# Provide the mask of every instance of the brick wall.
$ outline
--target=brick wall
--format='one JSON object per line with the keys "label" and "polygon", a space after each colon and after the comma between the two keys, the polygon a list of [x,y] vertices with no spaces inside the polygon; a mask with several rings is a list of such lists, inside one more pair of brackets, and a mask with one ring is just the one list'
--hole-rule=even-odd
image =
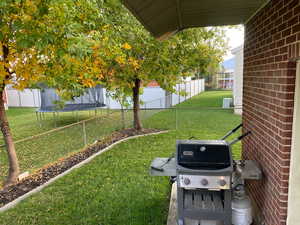
{"label": "brick wall", "polygon": [[262,182],[250,182],[249,187],[252,198],[255,200],[262,214],[264,222],[268,225],[281,225],[286,224],[287,210],[289,172],[292,129],[294,96],[296,69],[295,59],[299,57],[300,27],[300,5],[299,0],[273,0],[267,5],[246,24],[246,29],[244,53],[244,61],[243,122],[246,130],[253,130],[253,135],[243,141],[243,158],[257,160],[262,166],[265,177]]}

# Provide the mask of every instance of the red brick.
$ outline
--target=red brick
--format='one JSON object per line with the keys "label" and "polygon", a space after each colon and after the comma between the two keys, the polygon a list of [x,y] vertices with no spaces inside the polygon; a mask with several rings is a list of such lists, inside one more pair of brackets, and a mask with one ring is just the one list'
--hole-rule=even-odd
{"label": "red brick", "polygon": [[288,28],[283,31],[282,32],[282,37],[285,37],[290,35],[291,33],[291,28],[290,27]]}
{"label": "red brick", "polygon": [[298,24],[292,27],[292,32],[293,34],[299,32],[300,30],[300,24]]}
{"label": "red brick", "polygon": [[299,6],[299,0],[293,0],[288,4],[288,8],[290,9],[295,8],[298,4]]}
{"label": "red brick", "polygon": [[286,44],[290,44],[291,43],[296,42],[297,38],[297,36],[296,35],[292,35],[286,38]]}
{"label": "red brick", "polygon": [[294,98],[296,69],[296,64],[294,59],[300,57],[300,44],[296,42],[300,40],[300,25],[299,20],[300,8],[299,0],[271,0],[253,19],[246,24],[246,32],[244,50],[244,90],[243,105],[244,109],[243,122],[246,130],[252,130],[253,135],[243,142],[243,158],[254,159],[263,165],[264,179],[259,185],[253,183],[249,184],[250,193],[252,198],[256,200],[265,219],[265,225],[285,225],[287,213],[288,180],[290,161]]}
{"label": "red brick", "polygon": [[294,17],[288,20],[287,22],[287,26],[289,27],[293,26],[298,23],[299,19],[299,17],[298,16],[294,16]]}
{"label": "red brick", "polygon": [[298,6],[293,9],[293,14],[296,15],[300,14],[300,6]]}

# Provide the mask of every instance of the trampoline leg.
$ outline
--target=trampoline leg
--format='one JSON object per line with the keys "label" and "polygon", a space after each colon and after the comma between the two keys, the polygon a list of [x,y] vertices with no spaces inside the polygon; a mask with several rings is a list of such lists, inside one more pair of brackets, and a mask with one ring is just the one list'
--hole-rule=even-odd
{"label": "trampoline leg", "polygon": [[36,117],[40,127],[42,127],[42,123],[40,122],[42,122],[40,116],[41,113],[40,112],[36,112]]}
{"label": "trampoline leg", "polygon": [[39,113],[39,114],[40,127],[42,127],[42,123],[43,119],[42,117],[42,113]]}
{"label": "trampoline leg", "polygon": [[36,111],[36,118],[38,122],[39,120],[38,111],[37,113]]}

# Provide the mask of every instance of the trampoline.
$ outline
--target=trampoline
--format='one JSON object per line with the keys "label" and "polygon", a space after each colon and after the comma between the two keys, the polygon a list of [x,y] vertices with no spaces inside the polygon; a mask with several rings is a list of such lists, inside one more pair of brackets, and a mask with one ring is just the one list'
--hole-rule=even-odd
{"label": "trampoline", "polygon": [[103,107],[105,106],[104,101],[103,91],[103,87],[99,85],[97,87],[91,88],[86,89],[83,95],[76,97],[71,101],[66,101],[63,105],[59,105],[58,102],[62,102],[62,100],[56,92],[55,89],[49,88],[45,88],[41,90],[41,107],[36,111],[40,113],[55,112],[66,112],[79,111],[94,110],[98,108]]}

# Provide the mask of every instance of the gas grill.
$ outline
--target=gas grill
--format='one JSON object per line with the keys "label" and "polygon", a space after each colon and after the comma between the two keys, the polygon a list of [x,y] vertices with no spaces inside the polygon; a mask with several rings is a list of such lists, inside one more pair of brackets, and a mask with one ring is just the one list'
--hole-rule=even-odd
{"label": "gas grill", "polygon": [[151,165],[151,175],[158,176],[167,176],[176,177],[177,185],[177,201],[178,225],[186,225],[188,221],[194,221],[194,225],[205,224],[205,221],[218,221],[225,225],[232,225],[232,209],[231,204],[233,187],[239,184],[243,184],[245,179],[261,179],[261,172],[257,165],[251,161],[233,161],[231,150],[231,146],[245,137],[250,134],[250,131],[230,142],[224,140],[243,126],[241,124],[229,132],[220,140],[178,140],[176,144],[176,153],[175,157],[165,158],[156,158]]}
{"label": "gas grill", "polygon": [[183,225],[185,218],[196,220],[210,220],[212,219],[224,221],[225,225],[231,225],[231,183],[233,171],[233,164],[230,146],[225,140],[203,141],[177,141],[177,152],[176,156],[177,162],[177,191],[178,213],[178,224]]}

